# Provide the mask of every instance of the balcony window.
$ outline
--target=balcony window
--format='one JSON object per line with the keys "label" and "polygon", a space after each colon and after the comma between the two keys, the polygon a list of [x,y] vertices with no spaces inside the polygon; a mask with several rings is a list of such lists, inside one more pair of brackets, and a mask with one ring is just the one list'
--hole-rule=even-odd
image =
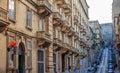
{"label": "balcony window", "polygon": [[31,27],[31,11],[29,10],[27,10],[26,21],[27,28],[28,27],[32,28]]}
{"label": "balcony window", "polygon": [[9,0],[9,8],[8,6],[9,10],[9,18],[13,20],[15,19],[15,0]]}
{"label": "balcony window", "polygon": [[39,31],[44,31],[44,19],[39,19]]}

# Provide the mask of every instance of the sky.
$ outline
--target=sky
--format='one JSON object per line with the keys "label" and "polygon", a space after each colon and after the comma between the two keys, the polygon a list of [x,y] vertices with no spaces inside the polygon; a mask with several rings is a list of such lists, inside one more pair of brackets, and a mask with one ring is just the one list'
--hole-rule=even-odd
{"label": "sky", "polygon": [[112,0],[87,0],[87,1],[89,8],[89,16],[90,20],[98,20],[100,24],[101,23],[107,23],[112,22]]}

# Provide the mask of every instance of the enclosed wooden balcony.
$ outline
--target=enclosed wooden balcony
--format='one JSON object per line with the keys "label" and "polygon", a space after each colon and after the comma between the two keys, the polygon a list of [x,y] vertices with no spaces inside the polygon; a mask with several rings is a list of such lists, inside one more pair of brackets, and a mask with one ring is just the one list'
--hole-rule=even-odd
{"label": "enclosed wooden balcony", "polygon": [[46,31],[37,31],[37,35],[38,41],[37,39],[38,46],[42,46],[45,47],[50,45],[52,41],[51,39],[51,35],[50,34],[45,32]]}
{"label": "enclosed wooden balcony", "polygon": [[8,18],[8,11],[0,7],[0,32],[4,31],[7,25],[8,26],[9,25]]}
{"label": "enclosed wooden balcony", "polygon": [[49,2],[49,0],[39,0],[37,1],[38,9],[38,13],[39,15],[45,17],[43,16],[47,16],[51,14],[52,12],[52,6]]}

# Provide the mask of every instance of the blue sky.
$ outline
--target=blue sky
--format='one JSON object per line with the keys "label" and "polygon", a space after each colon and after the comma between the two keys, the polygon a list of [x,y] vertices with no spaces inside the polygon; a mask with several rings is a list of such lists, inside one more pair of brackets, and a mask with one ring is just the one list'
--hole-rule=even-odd
{"label": "blue sky", "polygon": [[87,2],[89,6],[89,16],[90,20],[98,20],[100,24],[101,23],[107,23],[112,22],[112,0],[87,0]]}

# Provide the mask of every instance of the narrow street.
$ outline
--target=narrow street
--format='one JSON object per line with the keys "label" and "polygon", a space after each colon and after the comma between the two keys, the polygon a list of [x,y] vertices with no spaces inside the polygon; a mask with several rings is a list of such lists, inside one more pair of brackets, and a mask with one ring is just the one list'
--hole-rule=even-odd
{"label": "narrow street", "polygon": [[105,48],[102,55],[102,59],[101,63],[98,67],[98,69],[96,73],[106,73],[107,69],[107,67],[108,63],[107,65],[108,57],[108,48]]}

